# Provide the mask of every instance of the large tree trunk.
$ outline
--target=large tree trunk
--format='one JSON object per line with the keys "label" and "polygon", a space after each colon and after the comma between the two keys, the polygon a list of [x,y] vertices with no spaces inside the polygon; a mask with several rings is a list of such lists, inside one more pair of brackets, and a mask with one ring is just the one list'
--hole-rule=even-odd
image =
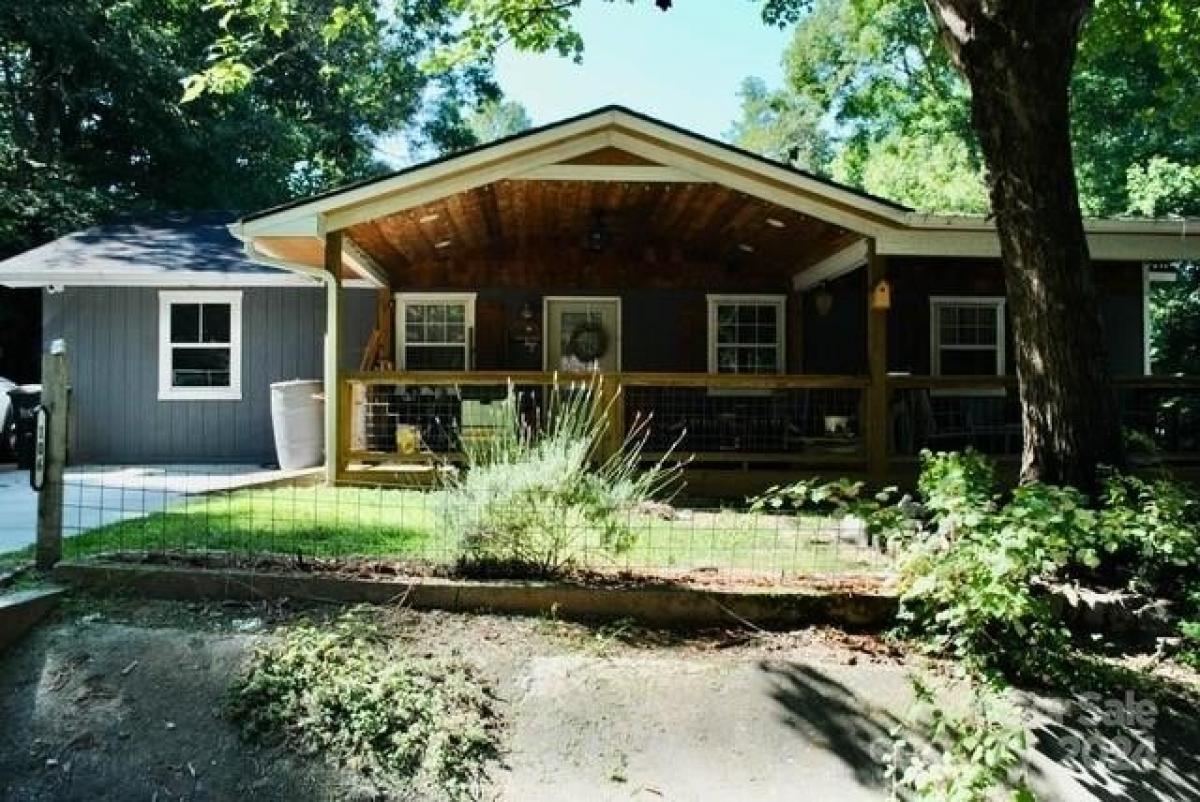
{"label": "large tree trunk", "polygon": [[973,123],[987,163],[990,195],[998,232],[1012,320],[1024,435],[1021,481],[1041,480],[1095,490],[1097,465],[1122,466],[1124,454],[1114,395],[1108,372],[1103,328],[1077,193],[1070,140],[1069,85],[1080,30],[1091,0],[927,0],[952,57],[971,85]]}

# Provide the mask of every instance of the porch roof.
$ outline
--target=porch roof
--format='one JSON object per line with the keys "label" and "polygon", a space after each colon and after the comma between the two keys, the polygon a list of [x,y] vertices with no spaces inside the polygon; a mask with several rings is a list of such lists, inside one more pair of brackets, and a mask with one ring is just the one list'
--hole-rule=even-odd
{"label": "porch roof", "polygon": [[[323,265],[324,234],[343,231],[347,267],[386,283],[417,263],[521,256],[524,248],[572,245],[583,251],[598,237],[624,240],[623,247],[658,253],[675,249],[719,260],[738,259],[790,272],[797,287],[862,264],[868,239],[884,255],[996,257],[1000,251],[993,222],[983,217],[927,215],[617,106],[610,106],[467,151],[244,217],[232,227],[252,258],[308,272]],[[1099,260],[1165,261],[1200,258],[1200,220],[1086,220],[1090,251]]]}

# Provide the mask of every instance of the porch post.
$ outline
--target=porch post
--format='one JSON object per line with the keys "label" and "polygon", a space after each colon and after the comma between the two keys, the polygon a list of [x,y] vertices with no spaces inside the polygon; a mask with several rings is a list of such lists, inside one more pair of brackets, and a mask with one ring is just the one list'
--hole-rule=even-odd
{"label": "porch post", "polygon": [[340,353],[342,309],[342,290],[341,275],[343,236],[341,231],[333,231],[325,234],[324,267],[328,274],[326,300],[326,325],[324,359],[325,415],[324,425],[325,441],[325,478],[327,483],[335,483],[342,468],[341,459],[344,445],[341,441],[340,417],[348,412],[341,409],[341,389]]}
{"label": "porch post", "polygon": [[867,240],[867,360],[869,381],[865,400],[866,424],[864,428],[868,475],[873,482],[885,482],[888,471],[888,400],[887,373],[888,355],[887,324],[888,312],[887,305],[877,300],[877,291],[886,280],[886,259],[876,253],[874,240]]}

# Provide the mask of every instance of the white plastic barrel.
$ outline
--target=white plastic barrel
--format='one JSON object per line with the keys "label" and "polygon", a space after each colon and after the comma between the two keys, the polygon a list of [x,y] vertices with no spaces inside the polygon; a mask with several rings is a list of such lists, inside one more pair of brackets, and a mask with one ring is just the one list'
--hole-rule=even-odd
{"label": "white plastic barrel", "polygon": [[293,380],[271,384],[271,409],[273,429],[278,463],[283,470],[297,470],[322,465],[324,454],[324,432],[322,386],[321,380]]}

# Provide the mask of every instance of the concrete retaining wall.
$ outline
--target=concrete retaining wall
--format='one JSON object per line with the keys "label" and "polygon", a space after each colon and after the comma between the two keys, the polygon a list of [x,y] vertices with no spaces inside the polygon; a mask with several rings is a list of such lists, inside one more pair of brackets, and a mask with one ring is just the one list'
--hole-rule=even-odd
{"label": "concrete retaining wall", "polygon": [[481,582],[423,578],[401,581],[353,579],[293,573],[259,573],[243,570],[209,570],[178,567],[67,562],[54,568],[58,580],[98,593],[134,593],[154,598],[181,600],[219,599],[238,600],[292,599],[336,603],[400,603],[418,609],[492,612],[529,615],[550,615],[569,620],[605,620],[630,618],[649,626],[675,628],[704,628],[744,624],[766,629],[788,629],[821,624],[862,630],[886,628],[894,619],[897,603],[893,595],[847,592],[817,592],[798,590],[747,591],[669,586],[604,587],[544,582]]}

